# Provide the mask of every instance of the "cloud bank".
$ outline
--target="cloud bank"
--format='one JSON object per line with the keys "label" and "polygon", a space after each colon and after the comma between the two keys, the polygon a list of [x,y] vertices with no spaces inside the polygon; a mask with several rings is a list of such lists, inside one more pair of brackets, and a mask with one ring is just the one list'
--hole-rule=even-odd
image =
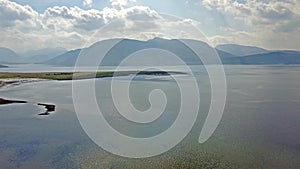
{"label": "cloud bank", "polygon": [[[41,12],[36,11],[30,5],[23,5],[7,0],[0,0],[0,29],[1,37],[0,46],[7,47],[19,52],[37,48],[56,47],[63,47],[69,49],[79,48],[84,46],[96,32],[102,29],[102,31],[95,41],[110,38],[133,38],[142,40],[146,40],[157,36],[162,37],[167,37],[166,34],[172,34],[172,38],[182,38],[201,39],[203,37],[196,37],[194,32],[189,27],[195,26],[201,29],[207,26],[200,17],[199,22],[188,18],[176,20],[167,20],[161,14],[147,6],[136,5],[135,0],[109,0],[110,5],[100,10],[96,9],[92,9],[93,5],[93,0],[82,0],[85,9],[75,6],[71,7],[65,6],[52,6]],[[280,1],[276,0],[265,1],[259,0],[246,0],[242,1],[230,0],[186,0],[192,5],[195,12],[212,13],[211,18],[206,18],[207,20],[224,23],[219,25],[215,28],[217,31],[207,37],[212,44],[229,43],[236,43],[240,44],[261,46],[271,49],[299,49],[300,35],[300,2],[297,0],[284,0]],[[112,23],[115,25],[105,29],[105,26]],[[218,20],[215,16],[222,18]]]}
{"label": "cloud bank", "polygon": [[[111,6],[101,10],[91,9],[82,9],[76,6],[72,7],[62,6],[55,6],[47,8],[43,13],[38,13],[29,6],[25,6],[6,0],[0,1],[0,17],[1,21],[0,30],[2,35],[1,38],[0,46],[5,46],[20,52],[35,48],[56,47],[63,47],[69,49],[79,48],[91,44],[86,44],[90,37],[109,23],[114,21],[114,26],[110,26],[109,29],[103,29],[97,40],[101,40],[109,38],[132,38],[144,40],[158,36],[165,36],[156,30],[171,30],[173,28],[175,32],[177,31],[178,37],[182,36],[180,31],[177,30],[179,26],[186,26],[182,23],[195,24],[198,22],[187,19],[172,21],[165,20],[160,14],[146,6],[128,5],[136,0],[110,0]],[[94,2],[90,0],[85,0],[84,5],[89,6]]]}
{"label": "cloud bank", "polygon": [[242,3],[237,1],[229,0],[203,0],[202,5],[207,9],[212,12],[218,13],[224,16],[225,19],[232,21],[241,26],[234,26],[228,25],[221,28],[221,34],[210,37],[211,41],[216,44],[221,43],[234,43],[258,45],[267,47],[273,49],[299,49],[298,45],[300,41],[300,4],[298,0],[284,0],[280,1],[276,0],[265,1],[253,0],[246,0]]}
{"label": "cloud bank", "polygon": [[84,0],[83,3],[83,5],[87,7],[91,7],[93,3],[93,0]]}

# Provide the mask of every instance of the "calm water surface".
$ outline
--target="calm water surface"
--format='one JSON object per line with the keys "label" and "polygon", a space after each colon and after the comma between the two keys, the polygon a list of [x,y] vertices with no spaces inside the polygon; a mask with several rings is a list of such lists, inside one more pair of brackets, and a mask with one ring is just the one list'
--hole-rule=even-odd
{"label": "calm water surface", "polygon": [[[74,110],[71,91],[72,83],[68,81],[46,81],[24,84],[16,87],[0,89],[0,97],[11,99],[28,100],[29,104],[0,105],[0,168],[134,168],[218,168],[300,168],[300,77],[300,67],[296,66],[225,66],[225,72],[227,76],[228,92],[225,110],[222,120],[213,136],[205,144],[199,144],[197,140],[210,103],[210,86],[208,77],[204,70],[195,67],[201,96],[201,106],[196,124],[189,135],[178,145],[168,152],[156,157],[141,159],[129,159],[116,156],[104,151],[90,140],[81,127]],[[148,92],[158,87],[164,90],[168,99],[168,104],[164,115],[158,120],[151,124],[137,127],[120,116],[112,103],[110,93],[110,78],[96,79],[96,94],[99,104],[104,110],[107,121],[116,129],[125,134],[137,137],[147,137],[155,135],[167,129],[172,123],[176,117],[180,101],[177,84],[165,77],[150,80],[141,78],[134,79],[131,87],[132,91],[131,99],[135,107],[140,110],[145,110],[149,107]],[[37,114],[44,111],[42,107],[36,106],[36,102],[51,103],[57,105],[57,110],[49,116],[38,116]],[[71,71],[71,68],[54,69],[50,67],[44,67],[42,71]],[[22,72],[22,65],[0,71]],[[27,71],[41,71],[39,67],[33,67]],[[118,79],[120,82],[128,80],[125,76]]]}

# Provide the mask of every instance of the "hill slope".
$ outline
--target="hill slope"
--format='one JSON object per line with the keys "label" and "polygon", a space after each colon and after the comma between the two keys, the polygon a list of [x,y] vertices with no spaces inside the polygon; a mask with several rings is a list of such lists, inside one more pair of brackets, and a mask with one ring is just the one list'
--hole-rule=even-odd
{"label": "hill slope", "polygon": [[63,48],[43,48],[45,49],[31,50],[24,53],[20,54],[22,57],[23,62],[30,63],[38,63],[46,61],[51,59],[59,55],[63,54],[67,52],[67,50]]}
{"label": "hill slope", "polygon": [[274,52],[266,53],[263,54],[251,55],[240,58],[240,64],[281,64],[300,64],[300,52],[296,51],[278,51]]}
{"label": "hill slope", "polygon": [[51,65],[68,66],[74,66],[78,56],[80,53],[81,49],[77,49],[75,50],[69,51],[65,53],[55,57],[47,61],[43,62],[43,63]]}
{"label": "hill slope", "polygon": [[21,60],[20,59],[19,55],[15,53],[15,52],[10,49],[4,47],[0,47],[0,63],[17,63]]}
{"label": "hill slope", "polygon": [[234,44],[224,44],[216,46],[216,49],[221,50],[228,53],[238,56],[243,56],[259,54],[268,53],[269,51],[262,48],[257,47],[253,46],[246,46]]}
{"label": "hill slope", "polygon": [[[45,64],[66,66],[74,66],[79,54],[83,55],[83,59],[80,66],[85,66],[94,65],[94,61],[98,58],[100,54],[107,52],[100,65],[110,66],[114,66],[118,65],[126,58],[131,55],[139,55],[133,62],[132,66],[141,64],[142,62],[151,65],[168,64],[172,65],[172,59],[166,59],[168,55],[176,55],[186,63],[190,65],[203,64],[201,60],[197,57],[205,58],[207,64],[217,64],[216,59],[218,55],[223,64],[279,64],[300,64],[300,52],[296,51],[268,51],[261,48],[237,45],[228,45],[234,47],[235,51],[224,51],[224,45],[215,49],[204,42],[195,40],[181,39],[182,40],[174,39],[170,40],[158,38],[156,38],[146,41],[142,41],[127,39],[123,39],[119,40],[115,39],[100,41],[85,49],[79,49],[67,52],[45,62]],[[245,56],[232,54],[232,53],[239,54],[250,54]],[[116,44],[114,43],[120,41]]]}
{"label": "hill slope", "polygon": [[[207,62],[215,63],[213,55],[217,56],[216,52],[212,47],[205,43],[200,41],[190,40],[168,40],[159,38],[155,38],[147,41],[142,41],[127,39],[122,40],[111,48],[106,55],[102,61],[100,65],[111,66],[119,65],[123,59],[127,57],[132,54],[136,54],[136,52],[142,52],[143,63],[156,64],[167,64],[161,62],[169,62],[172,66],[172,60],[162,59],[168,55],[176,55],[186,63],[191,65],[196,64],[202,64],[202,62],[195,53],[195,52],[200,56],[204,57],[209,56]],[[83,50],[81,54],[86,58],[83,62],[81,66],[94,65],[90,62],[99,56],[99,52],[103,52],[107,50],[108,46],[118,40],[114,39],[97,42],[88,48]],[[43,63],[53,65],[73,66],[77,59],[81,49],[79,49],[75,51],[70,51],[62,55],[56,57]],[[220,51],[216,51],[222,55],[221,58],[231,58],[235,56],[226,52]],[[188,44],[195,47],[196,51],[191,50],[187,45]],[[138,60],[135,60],[135,65],[139,65]]]}

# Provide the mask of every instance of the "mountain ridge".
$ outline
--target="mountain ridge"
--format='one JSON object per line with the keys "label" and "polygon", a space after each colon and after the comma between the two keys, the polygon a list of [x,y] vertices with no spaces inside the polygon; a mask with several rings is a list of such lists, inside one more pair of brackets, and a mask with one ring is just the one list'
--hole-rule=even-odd
{"label": "mountain ridge", "polygon": [[[108,52],[100,65],[113,66],[119,65],[123,59],[130,55],[145,51],[148,49],[155,49],[163,51],[161,52],[162,53],[155,51],[156,59],[162,58],[166,54],[164,51],[174,54],[190,65],[197,64],[204,64],[197,56],[205,57],[206,61],[206,64],[217,64],[216,59],[214,59],[213,55],[218,56],[223,64],[241,64],[239,65],[256,64],[300,64],[300,52],[291,50],[280,50],[272,51],[254,46],[246,46],[234,44],[224,44],[213,47],[206,43],[205,42],[191,39],[171,39],[156,38],[145,41],[143,41],[132,39],[109,39],[97,42],[86,48],[67,51],[49,59],[40,61],[37,63],[59,66],[74,66],[80,53],[87,55],[85,60],[82,66],[89,66],[97,55],[99,51],[104,52],[113,43],[118,42]],[[9,59],[9,55],[4,58],[0,49],[0,63],[4,64],[22,60],[19,55],[5,47],[6,53],[10,54],[11,58]],[[144,52],[141,57],[143,57],[145,62],[155,62],[153,58],[154,53],[148,52]],[[97,50],[94,54],[87,51],[92,50]],[[192,51],[190,47],[194,49]],[[134,63],[138,65],[140,63]]]}
{"label": "mountain ridge", "polygon": [[253,46],[249,46],[234,44],[220,44],[215,47],[216,49],[221,50],[234,55],[239,56],[246,56],[250,55],[261,54],[270,52],[270,51],[259,47]]}
{"label": "mountain ridge", "polygon": [[[193,51],[184,43],[192,43],[197,45],[197,48],[202,49],[197,53],[202,56],[207,55],[212,53],[216,55],[215,50],[205,42],[186,39],[180,40],[182,39],[172,39],[168,40],[160,38],[154,38],[154,39],[143,41],[128,39],[113,39],[109,40],[99,41],[93,44],[89,47],[87,49],[97,48],[100,52],[106,50],[105,46],[107,46],[114,41],[119,42],[114,45],[103,60],[102,65],[111,66],[119,65],[123,59],[130,55],[140,51],[151,48],[169,52],[174,54],[180,57],[184,61],[188,64],[202,64],[201,60],[197,56],[194,51]],[[68,52],[64,54],[45,62],[45,64],[67,66],[73,66],[80,52],[79,51],[75,52]],[[143,54],[146,59],[151,58],[146,62],[154,62],[151,59],[152,52],[144,53]],[[88,61],[94,56],[87,56],[86,63],[82,63],[86,66]],[[229,53],[223,52],[228,57],[235,57]],[[81,52],[85,51],[86,49]]]}
{"label": "mountain ridge", "polygon": [[8,66],[0,64],[0,68],[8,68]]}
{"label": "mountain ridge", "polygon": [[7,63],[13,63],[17,61],[18,63],[20,58],[20,57],[17,53],[10,49],[5,47],[0,47],[0,63],[4,64]]}
{"label": "mountain ridge", "polygon": [[[235,47],[240,47],[239,52],[244,51],[248,55],[235,55],[227,51],[222,50],[218,47],[213,48],[203,41],[199,41],[190,39],[169,39],[156,38],[149,40],[145,41],[141,41],[132,39],[114,39],[99,41],[93,44],[86,49],[98,47],[100,49],[103,48],[103,44],[108,43],[112,40],[119,41],[107,54],[107,57],[103,59],[102,65],[113,66],[117,65],[127,56],[144,49],[151,48],[157,48],[162,50],[166,50],[175,54],[178,56],[188,64],[192,65],[195,64],[203,64],[201,60],[197,56],[187,45],[188,44],[198,51],[197,54],[202,56],[213,55],[217,53],[220,59],[223,64],[238,64],[242,65],[253,64],[300,64],[300,52],[297,51],[287,50],[270,51],[265,49],[253,46],[233,45]],[[69,52],[59,56],[59,59],[55,58],[48,62],[45,62],[45,64],[61,65],[66,66],[74,66],[77,58],[80,53],[78,50],[76,54],[71,56]],[[215,64],[215,60],[211,62],[208,60],[208,64]],[[151,57],[151,52],[150,55],[145,57]],[[229,46],[233,46],[230,43]],[[86,62],[85,65],[89,65]],[[66,59],[68,58],[72,60]]]}

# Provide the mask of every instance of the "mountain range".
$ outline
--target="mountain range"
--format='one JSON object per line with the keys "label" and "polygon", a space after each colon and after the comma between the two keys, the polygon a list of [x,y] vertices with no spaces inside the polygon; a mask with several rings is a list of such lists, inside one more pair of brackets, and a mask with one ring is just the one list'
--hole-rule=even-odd
{"label": "mountain range", "polygon": [[220,44],[222,45],[217,45],[216,48],[218,50],[225,51],[232,54],[236,56],[241,56],[239,57],[250,55],[261,54],[271,52],[265,49],[253,46],[246,46],[234,44]]}
{"label": "mountain range", "polygon": [[18,54],[13,51],[7,48],[1,47],[0,48],[0,63],[13,63],[18,62],[20,58]]}
{"label": "mountain range", "polygon": [[48,48],[33,50],[28,51],[23,53],[19,53],[19,54],[8,48],[2,47],[0,47],[0,63],[4,64],[7,63],[41,63],[53,58],[57,56],[66,52],[67,52],[67,50],[63,48]]}
{"label": "mountain range", "polygon": [[[214,48],[210,46],[206,43],[201,41],[185,39],[174,39],[170,40],[159,38],[155,38],[147,41],[143,41],[128,39],[111,39],[97,42],[87,48],[68,51],[62,48],[50,49],[52,48],[27,52],[26,55],[20,56],[11,50],[6,48],[0,48],[0,63],[39,63],[58,66],[74,66],[79,55],[84,55],[84,60],[81,62],[82,66],[87,66],[91,65],[93,60],[97,58],[100,52],[107,51],[107,52],[100,65],[111,66],[119,65],[122,61],[124,59],[130,55],[135,55],[140,54],[141,59],[137,58],[133,64],[138,65],[142,62],[157,64],[161,62],[170,62],[171,65],[173,60],[163,59],[167,55],[175,55],[182,59],[186,63],[191,65],[196,64],[203,64],[197,55],[205,58],[207,64],[216,64],[213,55],[219,54],[218,55],[223,64],[239,64],[243,65],[272,64],[300,64],[300,52],[298,51],[284,50],[272,51],[253,46],[245,46],[233,44],[227,44],[219,45]],[[109,50],[108,47],[116,41],[119,42]],[[194,48],[192,51],[190,47]]]}
{"label": "mountain range", "polygon": [[44,62],[53,58],[57,56],[67,52],[67,50],[63,48],[43,48],[45,49],[32,50],[25,52],[19,55],[23,58],[23,62],[32,63],[39,63]]}

